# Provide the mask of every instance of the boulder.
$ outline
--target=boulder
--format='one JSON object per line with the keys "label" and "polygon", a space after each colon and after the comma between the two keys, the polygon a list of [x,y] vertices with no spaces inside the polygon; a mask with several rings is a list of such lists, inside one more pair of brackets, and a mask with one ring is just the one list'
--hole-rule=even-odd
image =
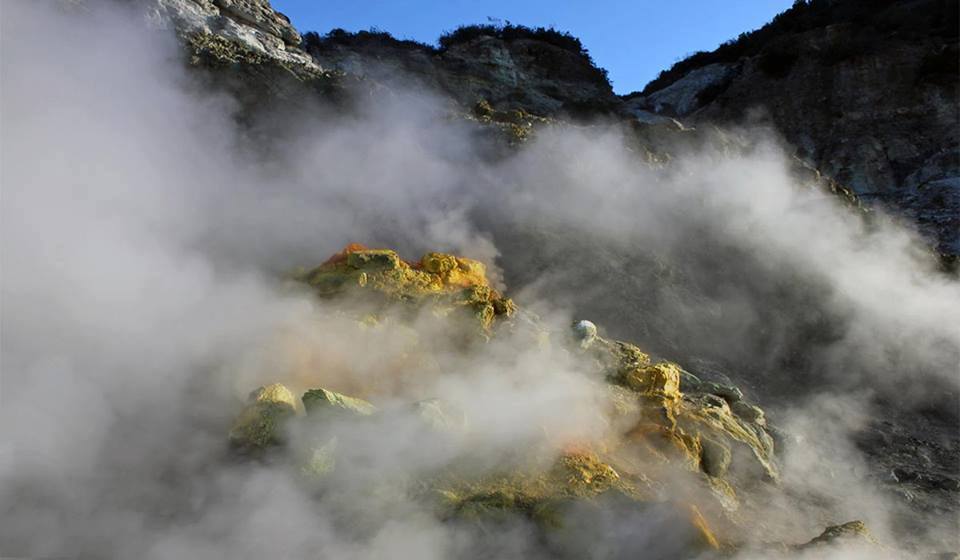
{"label": "boulder", "polygon": [[573,335],[581,347],[585,349],[589,347],[594,341],[598,334],[598,330],[595,324],[587,320],[580,320],[575,322],[572,326]]}
{"label": "boulder", "polygon": [[229,440],[231,447],[240,451],[255,454],[263,452],[267,448],[285,443],[286,439],[284,431],[286,423],[298,413],[297,398],[283,385],[278,383],[258,388],[250,393],[247,404],[235,420],[229,432]]}
{"label": "boulder", "polygon": [[364,400],[347,396],[321,388],[309,390],[301,397],[308,416],[335,414],[344,414],[358,416],[370,416],[376,412],[376,408],[370,403]]}
{"label": "boulder", "polygon": [[701,437],[701,450],[700,461],[703,472],[713,477],[723,477],[726,473],[730,465],[732,457],[730,449],[725,445],[709,437]]}

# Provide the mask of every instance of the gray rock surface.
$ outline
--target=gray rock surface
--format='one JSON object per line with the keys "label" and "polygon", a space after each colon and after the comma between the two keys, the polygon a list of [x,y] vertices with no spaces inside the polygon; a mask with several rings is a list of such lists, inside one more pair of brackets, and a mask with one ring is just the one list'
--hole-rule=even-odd
{"label": "gray rock surface", "polygon": [[372,80],[409,83],[448,95],[463,106],[469,107],[484,99],[499,111],[522,110],[542,116],[604,112],[616,109],[620,103],[605,76],[587,56],[537,39],[519,38],[506,39],[484,35],[439,50],[408,41],[400,41],[373,34],[322,39],[308,49],[324,67]]}
{"label": "gray rock surface", "polygon": [[[763,48],[726,64],[714,63],[692,69],[668,86],[626,100],[630,108],[680,118],[690,123],[735,124],[769,121],[796,148],[796,155],[857,193],[865,202],[877,202],[914,220],[943,253],[960,255],[960,76],[960,56],[955,29],[937,27],[940,5],[931,0],[901,0],[865,13],[865,20],[831,22],[856,6],[850,1],[831,3],[825,24],[799,32],[785,30],[767,41]],[[918,22],[912,26],[898,25],[909,18]]]}
{"label": "gray rock surface", "polygon": [[269,0],[136,0],[143,4],[151,21],[161,27],[173,25],[179,33],[186,35],[212,35],[231,41],[250,51],[266,56],[281,63],[301,66],[314,71],[322,70],[316,61],[299,48],[301,37],[287,17],[272,9]]}
{"label": "gray rock surface", "polygon": [[714,87],[731,79],[736,73],[732,65],[715,63],[693,70],[683,77],[665,88],[654,92],[648,96],[636,97],[627,101],[627,107],[648,107],[656,114],[671,114],[685,117],[700,107],[700,93],[710,87]]}

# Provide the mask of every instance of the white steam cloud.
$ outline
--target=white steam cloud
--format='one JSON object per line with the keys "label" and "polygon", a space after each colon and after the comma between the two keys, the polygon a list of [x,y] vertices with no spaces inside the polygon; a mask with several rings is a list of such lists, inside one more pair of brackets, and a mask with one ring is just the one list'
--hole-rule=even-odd
{"label": "white steam cloud", "polygon": [[[610,426],[594,408],[596,387],[563,350],[525,346],[509,339],[462,351],[435,337],[445,365],[406,379],[384,375],[403,357],[406,328],[433,335],[428,318],[358,338],[344,334],[342,316],[281,283],[282,271],[318,263],[350,241],[396,248],[407,256],[443,249],[486,261],[523,305],[559,325],[581,312],[623,338],[638,340],[663,353],[678,352],[744,367],[742,380],[780,395],[805,395],[784,408],[783,424],[814,444],[798,444],[785,454],[785,479],[799,491],[825,496],[843,487],[839,506],[799,508],[771,499],[770,522],[800,543],[837,516],[864,517],[879,536],[891,539],[890,503],[853,468],[823,479],[819,472],[832,453],[847,466],[863,460],[848,437],[872,411],[864,395],[899,393],[912,404],[957,391],[960,291],[956,279],[938,273],[913,233],[881,216],[869,227],[825,195],[798,188],[779,149],[769,140],[732,154],[706,147],[677,154],[665,169],[641,165],[623,132],[609,126],[546,129],[513,157],[484,162],[471,126],[440,118],[441,101],[424,94],[385,96],[353,116],[327,112],[275,116],[287,133],[260,147],[232,120],[238,105],[226,95],[199,91],[172,37],[146,30],[136,15],[110,10],[62,11],[45,2],[5,2],[2,17],[2,201],[2,383],[0,395],[0,554],[40,557],[248,558],[531,557],[542,553],[531,529],[519,520],[495,539],[479,542],[388,487],[445,464],[469,458],[482,470],[542,441],[601,437]],[[336,472],[338,490],[316,500],[285,468],[237,463],[224,456],[224,434],[244,395],[255,386],[278,379],[299,390],[318,385],[365,393],[386,408],[432,396],[457,404],[477,429],[469,442],[435,447],[404,421],[358,428],[346,453],[358,467]],[[929,539],[947,538],[950,523],[933,527]],[[809,341],[794,335],[823,326]],[[797,365],[796,347],[812,349]],[[643,528],[628,527],[635,543]]]}

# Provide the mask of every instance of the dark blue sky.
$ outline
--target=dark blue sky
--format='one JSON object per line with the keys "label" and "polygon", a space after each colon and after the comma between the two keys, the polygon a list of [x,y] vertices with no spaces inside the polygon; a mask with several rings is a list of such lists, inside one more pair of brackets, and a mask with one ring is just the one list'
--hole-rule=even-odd
{"label": "dark blue sky", "polygon": [[397,36],[433,44],[441,33],[466,23],[487,23],[487,16],[530,26],[553,26],[580,38],[597,64],[607,69],[616,92],[625,93],[640,89],[661,71],[686,54],[699,50],[710,50],[742,32],[756,29],[792,5],[793,0],[656,0],[562,1],[532,0],[520,1],[488,0],[481,2],[461,0],[272,0],[272,6],[290,17],[295,27],[302,32],[311,30],[323,33],[338,27],[353,31],[375,27]]}

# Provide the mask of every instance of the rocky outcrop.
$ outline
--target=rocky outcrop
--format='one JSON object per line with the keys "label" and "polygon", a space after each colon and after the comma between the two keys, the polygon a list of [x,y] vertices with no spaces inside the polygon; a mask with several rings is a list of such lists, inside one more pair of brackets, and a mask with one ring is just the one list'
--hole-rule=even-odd
{"label": "rocky outcrop", "polygon": [[[819,165],[848,180],[861,172],[860,197],[894,201],[947,240],[958,212],[935,186],[951,185],[955,159],[952,150],[932,151],[938,142],[955,146],[956,132],[943,127],[956,111],[942,102],[956,83],[896,65],[923,55],[922,48],[850,56],[827,67],[815,53],[792,60],[767,54],[708,64],[648,94],[624,101],[631,148],[650,165],[666,165],[675,146],[706,144],[737,151],[743,139],[705,123],[712,121],[741,122],[749,110],[747,101],[766,102],[774,120],[799,147],[797,166],[812,183],[857,201],[816,169]],[[280,20],[244,4],[246,16],[209,1],[155,0],[187,40],[191,64],[225,82],[244,108],[260,108],[272,100],[287,102],[325,96],[348,75],[369,84],[402,75],[454,98],[460,105],[452,113],[505,137],[511,146],[526,139],[542,126],[563,126],[562,115],[605,111],[619,103],[590,61],[581,54],[532,38],[507,38],[482,34],[439,50],[400,41],[332,42],[321,47],[304,40],[312,58],[291,44]],[[574,463],[577,485],[556,484],[556,470],[515,470],[484,479],[429,485],[448,493],[441,510],[465,514],[497,512],[534,518],[560,500],[596,487],[591,497],[603,502],[611,489],[627,496],[629,509],[651,503],[630,493],[661,472],[689,472],[715,497],[709,508],[688,517],[685,504],[675,504],[696,542],[709,544],[714,533],[722,543],[729,535],[713,525],[750,493],[740,491],[745,476],[773,485],[779,477],[774,432],[762,411],[726,380],[706,376],[681,359],[697,376],[673,362],[653,359],[634,345],[601,338],[595,328],[580,324],[571,351],[595,359],[595,372],[606,378],[610,409],[631,425],[616,442],[591,442],[554,458],[564,468]],[[398,311],[412,318],[424,310],[457,324],[464,341],[485,341],[495,338],[499,329],[526,329],[537,342],[543,334],[536,322],[491,286],[480,263],[449,255],[430,254],[408,263],[392,251],[352,247],[296,279],[325,301],[363,300],[367,314],[357,320],[369,326]],[[286,443],[286,422],[300,423],[286,406],[253,403],[234,430],[234,447],[254,455],[276,451]],[[640,291],[619,272],[587,267],[590,283],[600,274],[614,293],[633,293],[630,307],[618,298],[605,308],[587,303],[592,316],[602,315],[607,328],[625,315],[637,316],[650,290]],[[301,452],[304,472],[319,481],[347,461],[336,459],[346,442],[333,438],[314,440]],[[457,434],[470,423],[432,399],[410,400],[408,410],[437,432]],[[865,166],[857,134],[873,137],[889,160],[887,168]],[[551,260],[571,258],[569,252],[562,255],[539,254],[523,260],[522,274],[541,275]],[[613,451],[641,450],[656,465],[624,466]],[[899,469],[895,474],[897,485],[911,490],[933,478]],[[884,81],[885,55],[894,60],[893,95],[884,98],[875,92]],[[868,190],[870,183],[895,171],[905,179],[878,192]],[[672,332],[670,325],[658,324],[644,332],[631,326],[623,337]],[[869,107],[855,95],[859,83],[868,84]],[[816,44],[818,30],[808,30],[799,36]],[[339,396],[314,402],[351,402],[356,397]],[[887,141],[915,147],[899,151],[887,149]],[[660,271],[659,262],[652,261],[636,270]],[[530,278],[507,278],[512,285],[529,284]],[[920,80],[909,93],[905,74]],[[907,98],[912,105],[903,113],[895,105]],[[834,103],[842,109],[837,114],[825,112]],[[337,394],[325,389],[313,396]],[[697,530],[701,518],[708,530]]]}
{"label": "rocky outcrop", "polygon": [[[306,40],[307,50],[326,67],[371,79],[410,82],[448,95],[466,108],[481,100],[486,100],[496,109],[506,111],[521,110],[541,116],[594,114],[613,111],[619,104],[604,71],[598,68],[581,48],[540,39],[537,31],[514,27],[517,32],[509,35],[495,28],[478,28],[476,33],[447,42],[439,49],[410,41],[399,41],[383,33],[361,32],[353,35],[339,30],[322,37],[312,34]],[[555,32],[543,31],[547,36],[561,36]]]}
{"label": "rocky outcrop", "polygon": [[302,38],[286,17],[272,9],[269,0],[131,0],[144,8],[151,26],[175,32],[183,48],[185,60],[204,89],[223,92],[238,102],[233,112],[237,121],[251,128],[255,121],[262,129],[256,133],[265,138],[281,133],[282,124],[268,119],[258,120],[258,116],[281,108],[293,111],[310,111],[318,97],[335,104],[345,100],[343,76],[325,70],[301,48]]}
{"label": "rocky outcrop", "polygon": [[384,249],[370,249],[358,244],[351,244],[321,265],[298,277],[319,295],[327,298],[359,293],[369,301],[377,302],[379,309],[385,309],[393,304],[403,303],[418,306],[428,304],[438,313],[445,315],[457,311],[485,331],[489,331],[497,319],[511,317],[516,310],[514,303],[491,286],[487,278],[484,264],[474,260],[441,253],[428,253],[412,264],[402,260],[395,251]]}
{"label": "rocky outcrop", "polygon": [[[583,319],[557,331],[493,291],[478,301],[475,289],[491,285],[482,266],[468,258],[431,252],[414,262],[404,261],[394,250],[365,248],[354,243],[310,271],[294,273],[290,287],[313,293],[325,313],[343,315],[359,337],[373,329],[402,329],[397,353],[405,357],[379,375],[416,382],[432,375],[457,375],[450,365],[468,354],[475,361],[502,350],[505,339],[511,352],[556,352],[571,358],[591,391],[590,403],[607,428],[589,437],[557,438],[543,425],[537,437],[494,461],[478,458],[491,450],[474,451],[486,428],[455,403],[436,398],[409,399],[379,389],[376,378],[357,385],[354,375],[330,377],[352,383],[353,391],[345,393],[311,384],[298,400],[287,387],[304,388],[305,373],[276,371],[278,383],[257,389],[240,411],[228,439],[238,458],[251,457],[290,469],[310,495],[321,497],[346,492],[345,500],[397,500],[417,504],[441,523],[484,534],[521,523],[532,531],[545,554],[558,557],[594,557],[598,547],[618,557],[654,549],[653,557],[667,558],[758,553],[760,558],[832,553],[838,547],[886,554],[892,551],[878,542],[860,520],[829,526],[819,536],[799,545],[792,533],[781,535],[761,518],[760,503],[782,492],[784,501],[797,499],[779,465],[785,435],[771,425],[762,409],[748,401],[738,386],[695,375],[676,362],[655,358],[634,344],[605,338],[596,324]],[[356,451],[394,431],[415,442],[419,454],[437,453],[443,460],[418,462],[418,469],[356,481],[368,451]],[[499,300],[510,312],[476,313]],[[654,528],[624,536],[618,526]]]}
{"label": "rocky outcrop", "polygon": [[287,17],[272,9],[269,0],[137,0],[143,3],[151,19],[161,26],[172,24],[185,36],[214,36],[233,43],[239,48],[277,61],[284,64],[298,66],[319,72],[320,68],[313,59],[300,49],[301,37]]}
{"label": "rocky outcrop", "polygon": [[[605,533],[610,528],[584,520],[632,518],[635,522],[661,524],[667,534],[647,537],[669,557],[737,547],[740,503],[759,485],[776,486],[779,476],[773,441],[762,410],[746,403],[738,388],[700,380],[674,362],[655,360],[634,344],[603,338],[594,323],[577,320],[570,330],[555,332],[491,288],[481,263],[451,254],[429,253],[413,264],[403,261],[395,251],[350,245],[316,268],[293,277],[323,302],[327,313],[335,309],[353,319],[358,335],[367,329],[392,325],[404,329],[402,355],[409,359],[384,374],[395,377],[423,375],[431,362],[440,375],[452,375],[444,364],[465,351],[480,355],[498,341],[508,340],[512,351],[550,351],[570,356],[582,369],[582,382],[596,389],[595,413],[611,426],[593,439],[559,440],[549,435],[549,427],[522,449],[510,449],[510,460],[478,469],[469,451],[483,429],[453,404],[432,397],[400,406],[379,406],[376,389],[357,386],[364,399],[322,388],[310,388],[298,399],[281,383],[256,390],[238,416],[229,438],[234,448],[286,459],[311,487],[320,492],[352,467],[351,447],[390,426],[420,426],[416,436],[425,450],[451,448],[459,459],[444,461],[414,478],[391,482],[391,489],[432,508],[439,521],[483,527],[521,518],[537,529],[547,550],[562,551],[585,543],[581,530],[623,555],[639,545]],[[422,340],[408,317],[428,318],[430,340]],[[677,480],[688,480],[692,487],[680,495],[670,489]],[[303,376],[277,372],[283,382],[302,383]],[[453,334],[456,344],[436,346],[436,337]],[[460,330],[463,322],[481,327]],[[516,346],[526,339],[531,348]]]}
{"label": "rocky outcrop", "polygon": [[306,34],[302,39],[286,17],[274,11],[267,0],[143,0],[154,20],[175,26],[187,40],[196,66],[221,69],[217,77],[247,107],[266,99],[305,104],[313,91],[334,98],[346,82],[362,84],[365,92],[401,85],[443,93],[464,109],[484,103],[492,116],[478,115],[522,139],[533,116],[573,117],[618,114],[653,129],[756,122],[771,123],[793,144],[797,160],[836,184],[835,192],[853,191],[863,201],[891,208],[918,224],[942,254],[960,255],[960,123],[956,5],[938,0],[886,0],[865,10],[850,0],[800,2],[765,27],[726,44],[712,53],[700,53],[666,71],[640,94],[617,98],[605,76],[575,38],[552,31],[517,27],[471,26],[442,37],[440,48],[394,38],[382,32]]}
{"label": "rocky outcrop", "polygon": [[625,106],[628,111],[648,110],[656,114],[682,116],[690,115],[701,106],[701,93],[709,88],[720,87],[732,78],[735,73],[732,65],[715,63],[691,71],[686,75],[661,90],[654,91],[648,95],[633,97],[626,100]]}
{"label": "rocky outcrop", "polygon": [[281,444],[286,440],[285,423],[296,414],[299,408],[299,403],[295,396],[282,384],[276,383],[253,390],[248,397],[248,403],[235,420],[229,434],[229,441],[233,448],[245,453],[259,454],[264,452],[267,448]]}
{"label": "rocky outcrop", "polygon": [[956,3],[933,0],[887,0],[878,5],[847,1],[799,3],[764,28],[710,53],[700,53],[665,73],[641,94],[627,97],[626,108],[679,118],[692,123],[741,124],[764,116],[795,146],[796,155],[853,190],[866,202],[877,202],[914,219],[944,253],[960,254],[960,87]]}

